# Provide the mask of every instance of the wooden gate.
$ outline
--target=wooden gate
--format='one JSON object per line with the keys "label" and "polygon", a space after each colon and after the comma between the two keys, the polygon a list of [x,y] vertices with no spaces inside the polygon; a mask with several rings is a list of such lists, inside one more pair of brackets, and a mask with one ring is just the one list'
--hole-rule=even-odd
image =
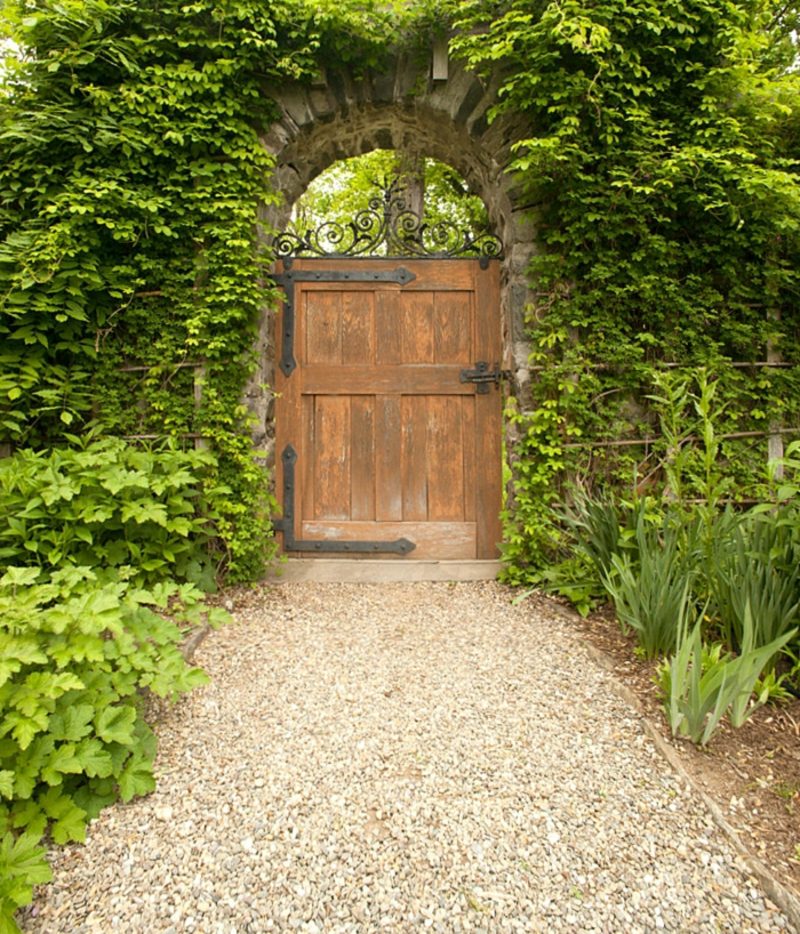
{"label": "wooden gate", "polygon": [[278,320],[277,345],[280,358],[276,382],[277,491],[284,513],[279,525],[285,553],[308,557],[315,554],[429,559],[496,558],[500,539],[501,477],[501,397],[497,368],[500,362],[499,263],[495,260],[402,258],[396,259],[293,259],[278,277],[287,295]]}

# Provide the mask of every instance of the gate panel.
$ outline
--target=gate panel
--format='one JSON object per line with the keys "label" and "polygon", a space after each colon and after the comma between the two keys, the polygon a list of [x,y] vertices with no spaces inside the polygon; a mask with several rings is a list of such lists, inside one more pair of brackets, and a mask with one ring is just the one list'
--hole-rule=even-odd
{"label": "gate panel", "polygon": [[[283,361],[292,360],[277,380],[278,495],[284,494],[284,549],[306,553],[335,553],[422,558],[495,558],[500,535],[501,453],[501,398],[496,386],[463,381],[462,375],[484,360],[492,368],[500,359],[498,264],[466,260],[294,260],[283,314],[278,324]],[[415,549],[398,544],[407,539]]]}

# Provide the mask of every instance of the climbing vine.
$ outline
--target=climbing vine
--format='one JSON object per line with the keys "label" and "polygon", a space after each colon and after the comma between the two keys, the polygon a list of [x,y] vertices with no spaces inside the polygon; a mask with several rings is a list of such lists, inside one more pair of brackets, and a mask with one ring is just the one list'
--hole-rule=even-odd
{"label": "climbing vine", "polygon": [[[766,473],[766,435],[771,427],[800,427],[798,260],[800,220],[798,76],[795,72],[791,6],[726,0],[654,3],[649,0],[607,0],[597,3],[469,0],[454,6],[458,51],[474,69],[503,76],[497,112],[512,111],[527,123],[530,134],[516,145],[512,168],[538,223],[540,248],[529,269],[536,300],[529,310],[532,399],[512,419],[520,440],[516,454],[516,481],[506,547],[515,580],[552,558],[555,535],[551,507],[570,484],[623,486],[630,494],[663,482],[666,440],[658,435],[658,412],[650,400],[665,370],[706,367],[716,380],[721,454],[742,498],[761,494]],[[772,360],[796,366],[739,366]],[[697,416],[690,406],[682,414],[688,425]]]}
{"label": "climbing vine", "polygon": [[387,46],[391,14],[356,3],[254,2],[141,3],[82,0],[23,2],[4,7],[15,43],[9,49],[0,121],[0,396],[0,441],[37,447],[55,444],[94,421],[107,432],[142,439],[163,435],[203,439],[217,456],[217,474],[211,485],[227,572],[240,579],[256,575],[270,551],[267,516],[273,510],[264,473],[253,458],[247,412],[241,403],[257,321],[275,297],[265,274],[272,257],[255,225],[260,206],[276,200],[272,161],[258,137],[274,115],[268,89],[283,81],[309,78],[325,58],[377,66]]}

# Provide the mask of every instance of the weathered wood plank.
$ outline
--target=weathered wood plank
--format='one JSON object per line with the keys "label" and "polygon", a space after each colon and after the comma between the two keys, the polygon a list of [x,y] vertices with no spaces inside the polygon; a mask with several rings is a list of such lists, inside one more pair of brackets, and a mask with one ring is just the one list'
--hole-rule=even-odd
{"label": "weathered wood plank", "polygon": [[431,521],[464,519],[464,481],[461,406],[458,398],[445,396],[428,398],[428,436],[427,440],[428,460],[427,484],[428,490],[428,516]]}
{"label": "weathered wood plank", "polygon": [[496,579],[502,567],[500,561],[469,559],[451,559],[447,560],[402,558],[397,560],[363,559],[359,560],[343,555],[339,557],[329,555],[325,557],[306,558],[294,557],[268,571],[267,580],[274,584],[303,581],[318,582],[379,583],[420,581],[479,581]]}
{"label": "weathered wood plank", "polygon": [[382,395],[375,398],[375,424],[376,446],[375,473],[376,505],[376,518],[381,521],[402,520],[402,482],[400,466],[401,462],[401,409],[399,397]]}
{"label": "weathered wood plank", "polygon": [[294,431],[295,435],[293,443],[298,456],[298,462],[295,472],[295,507],[298,516],[315,516],[314,498],[315,492],[315,461],[314,457],[315,445],[315,398],[310,396],[302,396],[300,409],[301,417]]}
{"label": "weathered wood plank", "polygon": [[305,352],[303,362],[307,364],[342,364],[342,293],[300,290],[301,300],[300,305],[303,310],[302,328],[305,334]]}
{"label": "weathered wood plank", "polygon": [[400,321],[401,359],[403,364],[422,364],[434,362],[433,320],[434,300],[434,292],[405,292],[398,295],[398,309]]}
{"label": "weathered wood plank", "polygon": [[434,360],[438,363],[457,363],[470,368],[475,362],[472,346],[473,330],[471,301],[473,295],[469,292],[436,292],[433,313]]}
{"label": "weathered wood plank", "polygon": [[402,398],[401,413],[403,439],[402,456],[403,512],[403,519],[419,521],[428,519],[427,461],[427,445],[428,399],[424,396],[406,396]]}
{"label": "weathered wood plank", "polygon": [[[476,466],[476,508],[479,521],[477,549],[477,557],[489,559],[497,557],[502,534],[500,511],[502,499],[502,446],[501,442],[502,420],[502,392],[491,386],[489,394],[476,396]],[[500,317],[498,304],[499,294],[499,263],[493,261],[486,270],[474,265],[475,286],[477,347],[486,349],[484,358],[492,365],[500,361],[502,345]]]}
{"label": "weathered wood plank", "polygon": [[[307,521],[302,524],[302,539],[310,540],[346,541],[351,540],[371,541],[375,540],[390,541],[405,537],[417,546],[411,554],[415,560],[436,557],[444,559],[475,558],[476,523],[436,522],[346,522],[328,523],[320,521]],[[393,556],[398,560],[404,560],[403,556]],[[369,559],[371,555],[365,555],[364,559]]]}
{"label": "weathered wood plank", "polygon": [[375,504],[375,432],[374,417],[375,399],[370,396],[356,396],[351,399],[351,424],[352,436],[351,459],[351,517],[355,520],[372,520],[376,519]]}
{"label": "weathered wood plank", "polygon": [[350,398],[343,396],[320,396],[315,399],[314,414],[314,451],[313,455],[314,471],[314,517],[345,520],[350,518],[351,512],[350,492],[351,488],[350,465]]}
{"label": "weathered wood plank", "polygon": [[476,520],[476,494],[477,474],[480,466],[477,460],[478,453],[476,444],[475,421],[475,415],[476,395],[460,398],[462,423],[464,486],[464,519],[471,520]]}
{"label": "weathered wood plank", "polygon": [[375,327],[376,363],[380,366],[394,364],[400,364],[402,360],[402,324],[399,305],[399,291],[381,290],[375,292]]}
{"label": "weathered wood plank", "polygon": [[375,297],[373,291],[350,291],[342,293],[342,362],[346,364],[372,366],[375,362]]}
{"label": "weathered wood plank", "polygon": [[421,366],[404,366],[393,364],[377,367],[334,366],[321,365],[308,370],[303,376],[303,392],[313,394],[334,394],[343,392],[352,395],[366,394],[417,395],[470,395],[475,393],[475,385],[460,382],[461,366],[453,365]]}
{"label": "weathered wood plank", "polygon": [[[431,259],[403,257],[391,259],[372,258],[368,260],[354,258],[314,259],[295,260],[295,269],[330,269],[340,271],[353,271],[362,272],[367,268],[371,271],[392,272],[402,267],[414,274],[416,278],[402,287],[403,291],[409,291],[439,289],[473,289],[473,276],[472,267],[476,264],[474,260]],[[330,284],[320,283],[304,283],[304,288],[331,288]],[[353,288],[363,287],[361,283],[352,283]],[[342,287],[339,282],[335,287]],[[379,287],[385,288],[382,282]]]}

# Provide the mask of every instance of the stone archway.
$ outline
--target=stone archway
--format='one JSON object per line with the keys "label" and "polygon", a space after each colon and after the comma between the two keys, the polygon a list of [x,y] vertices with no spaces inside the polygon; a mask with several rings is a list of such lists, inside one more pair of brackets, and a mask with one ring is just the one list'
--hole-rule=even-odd
{"label": "stone archway", "polygon": [[[503,243],[502,292],[501,298],[504,339],[504,369],[511,370],[514,394],[522,395],[529,380],[528,349],[523,326],[524,309],[528,298],[527,268],[533,249],[533,228],[507,168],[512,159],[513,143],[531,134],[523,124],[507,115],[490,122],[490,111],[497,98],[497,81],[486,83],[456,63],[447,63],[447,78],[433,78],[430,62],[398,53],[383,71],[357,78],[345,71],[327,72],[311,85],[287,85],[273,90],[280,117],[262,134],[262,144],[276,159],[275,178],[284,203],[263,208],[261,219],[268,228],[282,230],[286,226],[293,205],[315,177],[335,162],[378,149],[394,149],[434,158],[454,167],[486,205],[491,226]],[[259,368],[246,395],[255,419],[254,437],[257,448],[269,463],[273,460],[271,395],[262,388],[273,384],[275,354],[271,342],[269,321],[264,319],[258,341]]]}

